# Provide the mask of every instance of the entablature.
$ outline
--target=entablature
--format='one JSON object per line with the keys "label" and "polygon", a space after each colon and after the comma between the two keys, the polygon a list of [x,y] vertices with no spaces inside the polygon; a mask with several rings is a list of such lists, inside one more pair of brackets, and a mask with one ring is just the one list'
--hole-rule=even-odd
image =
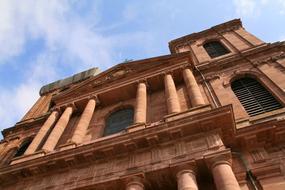
{"label": "entablature", "polygon": [[214,32],[217,32],[224,33],[228,31],[235,30],[243,26],[240,19],[235,19],[228,22],[221,24],[215,26],[197,33],[193,33],[182,37],[171,41],[169,43],[169,48],[171,52],[171,53],[175,53],[175,47],[176,49],[178,45],[179,46],[183,45],[183,43],[190,43],[195,42],[196,39],[203,37],[203,38],[208,35]]}
{"label": "entablature", "polygon": [[[101,105],[109,105],[115,102],[119,102],[125,100],[130,99],[135,97],[136,90],[136,86],[137,82],[143,80],[147,82],[149,87],[150,91],[154,91],[163,88],[163,75],[168,72],[173,72],[177,79],[182,75],[176,72],[179,71],[186,66],[191,67],[193,65],[189,58],[189,53],[182,53],[173,57],[175,58],[170,58],[161,62],[155,59],[156,61],[152,67],[142,71],[138,72],[134,69],[128,67],[126,64],[125,69],[130,71],[116,70],[116,68],[114,73],[111,71],[108,75],[108,70],[101,78],[101,74],[94,78],[77,85],[67,91],[54,96],[51,100],[55,103],[56,107],[60,107],[66,104],[73,102],[80,101],[89,97],[95,95],[97,96]],[[114,77],[110,77],[109,75],[114,75],[114,74],[118,76]],[[111,92],[112,97],[107,98]],[[138,63],[138,67],[142,63]],[[143,63],[140,67],[144,67]]]}
{"label": "entablature", "polygon": [[[232,67],[236,67],[238,64],[240,68],[243,65],[250,64],[253,68],[265,63],[269,63],[279,61],[277,60],[282,59],[285,57],[284,53],[285,49],[285,43],[283,42],[279,42],[271,44],[261,45],[248,51],[245,51],[240,54],[237,54],[226,57],[222,59],[210,61],[209,62],[194,66],[204,74],[207,81],[213,80],[214,79],[219,78],[219,75],[227,69],[231,69]],[[262,54],[261,58],[256,59],[256,55],[258,54]]]}
{"label": "entablature", "polygon": [[[173,144],[174,141],[179,141],[185,139],[198,139],[202,137],[208,139],[203,143],[197,141],[195,147],[193,143],[192,145],[194,153],[186,155],[194,155],[195,150],[197,158],[203,156],[203,152],[199,146],[207,144],[207,148],[204,150],[217,150],[218,147],[222,147],[227,144],[233,139],[235,131],[235,125],[231,106],[226,106],[214,109],[211,109],[208,104],[179,114],[171,115],[165,118],[165,122],[145,126],[136,130],[128,131],[105,137],[83,144],[77,146],[71,144],[67,145],[56,151],[46,153],[43,151],[38,151],[31,155],[19,157],[12,160],[11,165],[1,169],[0,174],[0,178],[5,181],[4,179],[16,173],[30,173],[27,175],[34,175],[33,171],[37,171],[48,172],[49,170],[67,166],[71,163],[73,166],[82,164],[82,160],[86,161],[97,162],[100,160],[104,160],[133,152],[141,151],[156,147],[160,147],[167,144]],[[184,154],[182,148],[179,153]]]}

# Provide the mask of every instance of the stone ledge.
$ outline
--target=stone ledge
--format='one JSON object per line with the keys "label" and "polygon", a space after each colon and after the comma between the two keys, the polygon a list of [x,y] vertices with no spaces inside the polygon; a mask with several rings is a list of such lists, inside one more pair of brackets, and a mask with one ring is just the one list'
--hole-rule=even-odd
{"label": "stone ledge", "polygon": [[127,127],[126,131],[129,132],[131,132],[139,130],[146,128],[146,127],[145,123],[137,123],[139,124],[134,124],[128,127]]}
{"label": "stone ledge", "polygon": [[[38,156],[28,156],[27,159],[23,159],[17,164],[12,165],[1,170],[1,176],[9,176],[9,173],[15,170],[25,170],[29,168],[42,167],[47,171],[53,168],[44,166],[51,160],[54,160],[55,164],[60,163],[65,160],[72,159],[82,156],[90,160],[104,159],[119,155],[124,150],[132,150],[140,145],[138,144],[144,141],[143,148],[153,146],[154,144],[167,142],[171,139],[175,139],[177,136],[172,134],[176,133],[181,130],[179,138],[183,138],[197,133],[197,131],[203,133],[222,128],[221,133],[227,136],[233,133],[234,123],[232,115],[232,106],[226,106],[194,114],[190,117],[181,117],[180,119],[169,122],[163,122],[156,126],[150,127],[146,127],[145,130],[137,130],[130,133],[115,134],[114,136],[109,136],[105,138],[101,138],[85,144],[80,144],[77,149],[71,147],[75,145],[71,145],[68,144],[61,149],[65,150],[56,150],[52,152],[39,154]],[[209,117],[224,121],[224,125],[221,126],[216,123],[210,123],[205,119]],[[37,164],[33,161],[37,158]],[[81,164],[75,160],[76,164]]]}
{"label": "stone ledge", "polygon": [[236,122],[236,128],[239,129],[251,126],[256,124],[263,123],[269,121],[277,120],[278,121],[285,120],[285,108],[282,108],[280,109],[265,113],[253,117],[245,118],[247,119],[242,119]]}
{"label": "stone ledge", "polygon": [[13,159],[10,165],[18,164],[19,163],[34,159],[45,156],[45,152],[43,151],[39,151],[37,152],[33,153],[35,154],[25,155],[21,156]]}
{"label": "stone ledge", "polygon": [[210,105],[208,103],[207,105],[199,106],[192,108],[186,111],[173,114],[171,114],[164,116],[165,123],[166,122],[170,122],[176,120],[193,115],[206,111],[208,111],[212,109]]}
{"label": "stone ledge", "polygon": [[70,148],[74,148],[78,145],[74,144],[76,143],[70,142],[69,143],[61,145],[58,147],[60,151],[63,150],[72,149]]}

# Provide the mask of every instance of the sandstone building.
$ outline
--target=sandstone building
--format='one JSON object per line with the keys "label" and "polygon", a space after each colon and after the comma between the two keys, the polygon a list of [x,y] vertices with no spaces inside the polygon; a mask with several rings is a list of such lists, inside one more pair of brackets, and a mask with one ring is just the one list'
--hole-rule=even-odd
{"label": "sandstone building", "polygon": [[147,59],[122,63],[100,73],[96,68],[53,83],[43,87],[40,92],[40,98],[24,117],[14,126],[2,131],[4,137],[0,145],[0,189],[7,190],[73,189],[96,190],[193,190],[197,189],[214,190],[262,190],[285,190],[285,42],[265,43],[244,29],[240,20],[236,19],[213,27],[203,31],[178,38],[168,43],[171,54]]}

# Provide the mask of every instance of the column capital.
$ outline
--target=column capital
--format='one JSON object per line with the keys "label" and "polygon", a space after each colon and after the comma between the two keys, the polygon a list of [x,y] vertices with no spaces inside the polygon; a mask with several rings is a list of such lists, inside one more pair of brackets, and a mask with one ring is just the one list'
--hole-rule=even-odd
{"label": "column capital", "polygon": [[63,113],[66,108],[71,107],[73,112],[77,110],[77,108],[75,104],[75,102],[70,102],[72,103],[69,103],[57,106],[58,107],[53,108],[53,110],[58,111],[60,114]]}
{"label": "column capital", "polygon": [[138,87],[139,84],[145,84],[146,88],[149,89],[149,84],[147,80],[147,79],[144,78],[144,79],[137,80],[135,83]]}
{"label": "column capital", "polygon": [[212,169],[218,165],[221,164],[226,164],[230,166],[231,166],[232,162],[232,156],[230,150],[227,149],[227,150],[220,152],[216,152],[218,153],[211,154],[204,156],[204,159],[207,165],[210,169]]}
{"label": "column capital", "polygon": [[164,76],[169,75],[173,76],[173,72],[175,71],[171,70],[168,70],[170,71],[163,71],[162,74]]}
{"label": "column capital", "polygon": [[142,78],[144,79],[140,79],[136,81],[137,84],[142,83],[146,84],[147,86],[148,83],[146,78]]}
{"label": "column capital", "polygon": [[187,63],[185,64],[184,64],[179,67],[181,70],[188,69],[192,71],[193,73],[193,66],[191,64]]}
{"label": "column capital", "polygon": [[73,110],[74,112],[77,108],[75,104],[75,102],[73,102],[68,104],[64,106],[63,106],[66,110],[67,107],[71,107]]}
{"label": "column capital", "polygon": [[89,100],[87,101],[94,99],[92,100],[96,100],[95,101],[98,106],[100,103],[100,102],[99,98],[97,94],[92,94],[94,95],[90,95],[87,99]]}
{"label": "column capital", "polygon": [[197,166],[195,160],[190,160],[192,161],[182,162],[183,163],[179,162],[180,163],[170,165],[170,166],[175,174],[176,174],[177,177],[186,172],[189,173],[189,172],[195,174],[196,174],[197,170]]}
{"label": "column capital", "polygon": [[138,185],[142,187],[144,187],[144,181],[145,177],[143,173],[138,173],[136,174],[124,176],[121,177],[122,180],[126,186],[133,185]]}
{"label": "column capital", "polygon": [[56,112],[61,113],[62,112],[60,108],[61,107],[53,107],[52,109],[51,107],[50,114],[55,111]]}

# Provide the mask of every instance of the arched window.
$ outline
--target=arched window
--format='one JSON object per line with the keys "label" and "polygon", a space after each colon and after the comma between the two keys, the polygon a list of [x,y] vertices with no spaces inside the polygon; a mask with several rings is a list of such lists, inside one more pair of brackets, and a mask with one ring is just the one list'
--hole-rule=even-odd
{"label": "arched window", "polygon": [[33,139],[29,139],[25,141],[24,141],[19,148],[16,153],[14,157],[22,156],[29,146],[31,144],[32,140]]}
{"label": "arched window", "polygon": [[273,97],[271,93],[266,90],[259,82],[252,78],[248,77],[244,77],[236,80],[231,83],[231,87],[237,97],[247,112],[250,116],[254,116],[260,114],[282,108],[282,105]]}
{"label": "arched window", "polygon": [[104,130],[104,136],[105,136],[117,133],[123,130],[132,124],[133,124],[133,118],[134,112],[132,108],[126,108],[117,111],[113,113],[107,118],[106,122],[106,126]]}
{"label": "arched window", "polygon": [[210,41],[212,42],[208,42],[203,45],[203,46],[207,52],[210,57],[213,58],[224,55],[230,52],[229,51],[229,50],[224,47],[220,42],[216,41]]}

